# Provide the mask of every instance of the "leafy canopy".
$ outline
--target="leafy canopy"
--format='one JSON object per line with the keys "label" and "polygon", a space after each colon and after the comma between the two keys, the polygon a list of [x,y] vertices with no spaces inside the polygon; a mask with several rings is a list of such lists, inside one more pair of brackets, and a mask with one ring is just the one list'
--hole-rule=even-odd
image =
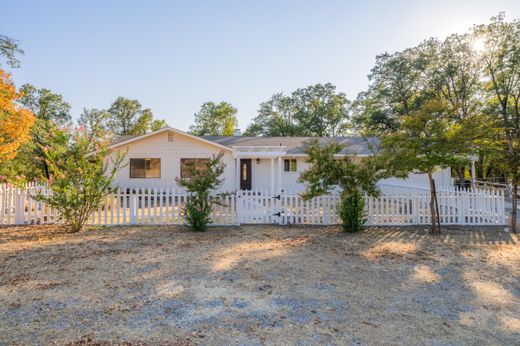
{"label": "leafy canopy", "polygon": [[13,68],[16,68],[20,66],[20,61],[16,58],[16,54],[23,54],[24,52],[19,46],[16,41],[4,35],[0,35],[0,56],[5,56],[7,63],[7,65]]}
{"label": "leafy canopy", "polygon": [[348,129],[349,111],[350,102],[344,93],[337,92],[335,86],[330,83],[318,84],[298,89],[289,96],[280,93],[273,95],[271,99],[261,104],[258,113],[246,130],[246,135],[283,136],[337,136],[345,133]]}
{"label": "leafy canopy", "polygon": [[11,80],[10,75],[0,69],[0,162],[14,158],[17,154],[19,147],[30,139],[30,129],[33,124],[35,119],[33,113],[29,110],[19,106],[16,102],[21,98],[21,94],[17,92],[15,87]]}
{"label": "leafy canopy", "polygon": [[466,145],[467,138],[464,127],[452,121],[447,106],[439,100],[433,100],[427,102],[418,110],[408,115],[401,116],[398,130],[384,136],[381,142],[381,151],[379,159],[384,161],[384,167],[397,177],[406,177],[410,172],[421,173],[433,173],[437,167],[447,167],[460,164],[467,161],[466,155],[471,148]]}
{"label": "leafy canopy", "polygon": [[71,134],[65,131],[61,132],[62,143],[48,147],[42,147],[52,178],[48,182],[52,195],[46,195],[41,192],[34,197],[57,209],[60,215],[65,221],[71,232],[80,231],[93,213],[99,208],[114,179],[115,174],[121,167],[124,156],[121,152],[112,152],[109,148],[109,141],[102,139],[95,139],[89,135],[84,127],[80,127]]}
{"label": "leafy canopy", "polygon": [[238,123],[236,116],[237,112],[237,109],[227,102],[221,102],[218,104],[210,101],[204,103],[198,113],[195,114],[195,125],[190,126],[190,133],[199,136],[233,136],[235,128],[237,127]]}
{"label": "leafy canopy", "polygon": [[298,181],[306,185],[306,190],[302,195],[306,200],[317,196],[330,194],[338,185],[344,193],[349,193],[355,191],[360,191],[369,195],[376,196],[378,193],[377,182],[381,177],[376,168],[374,160],[371,157],[360,160],[349,154],[342,155],[340,154],[344,147],[335,141],[322,145],[317,139],[313,139],[307,145],[305,151],[308,156],[307,161],[309,164],[309,168],[300,174]]}

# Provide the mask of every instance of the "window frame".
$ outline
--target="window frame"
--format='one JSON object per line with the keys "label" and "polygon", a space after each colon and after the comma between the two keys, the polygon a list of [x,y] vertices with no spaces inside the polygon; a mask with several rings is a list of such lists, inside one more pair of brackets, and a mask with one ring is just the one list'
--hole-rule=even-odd
{"label": "window frame", "polygon": [[[153,157],[155,158],[148,157],[146,158],[130,158],[129,161],[129,175],[130,179],[160,179],[162,174],[162,162],[161,158]],[[158,160],[159,162],[159,175],[157,176],[152,176],[148,177],[146,173],[146,162],[147,160],[151,161],[152,160]],[[132,173],[133,173],[132,168],[132,161],[135,160],[143,160],[144,162],[144,176],[133,176]]]}
{"label": "window frame", "polygon": [[188,172],[184,172],[183,166],[183,162],[187,161],[186,160],[201,161],[207,162],[211,159],[209,158],[192,158],[186,157],[188,158],[180,158],[180,168],[179,166],[180,172],[180,178],[183,179],[188,179],[192,177],[188,176],[183,176],[185,175],[183,174]]}
{"label": "window frame", "polygon": [[[288,159],[284,159],[283,168],[284,173],[297,173],[298,169],[297,159],[295,158],[286,158]],[[289,161],[289,170],[286,170],[286,161]],[[291,170],[291,162],[294,161],[294,170]]]}

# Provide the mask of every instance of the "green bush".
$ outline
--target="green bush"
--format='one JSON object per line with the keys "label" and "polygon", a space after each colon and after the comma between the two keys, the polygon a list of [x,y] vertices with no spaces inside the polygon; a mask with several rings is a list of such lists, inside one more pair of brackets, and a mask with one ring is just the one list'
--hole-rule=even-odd
{"label": "green bush", "polygon": [[186,204],[183,210],[183,213],[187,224],[189,224],[193,230],[201,232],[207,230],[207,225],[211,223],[211,219],[209,216],[211,212],[212,208],[212,204],[209,199],[209,197],[203,196],[202,197],[196,194],[192,194],[194,195],[189,196]]}
{"label": "green bush", "polygon": [[212,222],[210,216],[212,209],[212,205],[219,202],[211,197],[211,192],[217,189],[222,185],[223,181],[221,177],[225,169],[225,165],[222,160],[224,154],[222,152],[217,155],[209,159],[201,168],[194,165],[188,168],[189,177],[185,178],[175,178],[178,184],[189,192],[189,196],[182,212],[187,224],[195,231],[205,231],[208,224]]}
{"label": "green bush", "polygon": [[365,204],[364,199],[362,195],[357,189],[349,193],[342,193],[341,197],[341,201],[338,209],[340,217],[342,221],[342,227],[345,232],[358,232],[362,230],[366,220],[364,212],[364,208]]}
{"label": "green bush", "polygon": [[112,152],[107,140],[93,138],[88,135],[84,127],[80,127],[72,133],[65,131],[59,132],[62,140],[58,145],[42,148],[51,177],[48,182],[52,194],[44,194],[42,190],[33,197],[38,201],[44,202],[58,211],[59,215],[64,221],[70,232],[77,232],[81,230],[89,218],[99,207],[106,193],[110,191],[110,187],[117,171],[121,168],[125,153]]}

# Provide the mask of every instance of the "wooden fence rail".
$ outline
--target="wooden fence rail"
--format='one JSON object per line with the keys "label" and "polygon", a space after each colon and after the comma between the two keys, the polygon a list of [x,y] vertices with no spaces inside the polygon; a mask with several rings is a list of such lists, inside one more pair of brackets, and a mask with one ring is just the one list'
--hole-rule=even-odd
{"label": "wooden fence rail", "polygon": [[[232,225],[256,223],[261,224],[295,224],[328,225],[340,223],[337,213],[339,198],[337,194],[316,197],[306,201],[296,192],[283,192],[274,195],[267,191],[238,191],[230,194],[216,195],[212,197],[218,203],[213,206],[211,217],[212,225]],[[90,218],[88,223],[92,225],[181,225],[186,223],[182,211],[189,197],[186,192],[173,189],[142,189],[120,188],[105,195],[99,208]],[[505,225],[505,209],[503,192],[495,190],[466,190],[446,189],[438,192],[438,198],[441,224],[466,225]],[[409,225],[428,224],[432,221],[429,207],[430,197],[427,190],[419,189],[394,189],[382,189],[383,193],[378,197],[366,197],[366,211],[367,225]],[[27,224],[49,224],[62,222],[56,210],[32,198],[38,193],[51,194],[47,187],[34,185],[18,188],[6,185],[0,185],[0,225]]]}

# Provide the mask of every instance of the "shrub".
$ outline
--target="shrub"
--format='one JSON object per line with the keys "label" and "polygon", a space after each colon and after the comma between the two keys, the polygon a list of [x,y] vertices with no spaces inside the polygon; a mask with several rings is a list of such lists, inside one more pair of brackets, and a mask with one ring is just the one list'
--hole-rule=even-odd
{"label": "shrub", "polygon": [[308,155],[309,168],[300,174],[299,181],[306,184],[306,191],[301,195],[306,200],[321,195],[329,194],[339,186],[341,190],[341,201],[337,211],[343,223],[342,227],[345,231],[354,232],[360,231],[366,221],[364,214],[364,203],[363,194],[376,197],[379,193],[376,182],[382,177],[377,168],[377,161],[372,157],[366,157],[360,163],[349,155],[339,155],[344,148],[339,143],[332,141],[324,145],[320,144],[316,139],[308,142],[305,150]]}
{"label": "shrub", "polygon": [[357,232],[361,231],[366,220],[364,212],[364,208],[365,204],[364,199],[362,195],[358,190],[354,190],[353,192],[349,193],[341,193],[341,201],[338,207],[339,215],[342,220],[342,227],[344,231],[349,232]]}
{"label": "shrub", "polygon": [[77,232],[81,230],[89,218],[98,208],[103,198],[108,191],[116,173],[120,169],[124,155],[117,153],[111,154],[108,141],[100,141],[88,136],[84,128],[80,127],[72,134],[62,131],[62,143],[54,148],[42,148],[51,174],[51,178],[48,183],[51,191],[51,195],[44,195],[42,191],[34,196],[36,200],[44,202],[58,211],[60,217],[64,219],[71,232]]}
{"label": "shrub", "polygon": [[223,154],[222,152],[217,155],[207,160],[204,165],[198,167],[194,165],[188,168],[188,178],[177,178],[176,180],[179,185],[187,189],[189,196],[185,205],[182,211],[184,217],[188,225],[195,231],[205,231],[211,220],[210,216],[213,204],[219,203],[217,200],[211,197],[211,192],[219,188],[224,181],[221,177],[224,171],[225,165],[222,161]]}

